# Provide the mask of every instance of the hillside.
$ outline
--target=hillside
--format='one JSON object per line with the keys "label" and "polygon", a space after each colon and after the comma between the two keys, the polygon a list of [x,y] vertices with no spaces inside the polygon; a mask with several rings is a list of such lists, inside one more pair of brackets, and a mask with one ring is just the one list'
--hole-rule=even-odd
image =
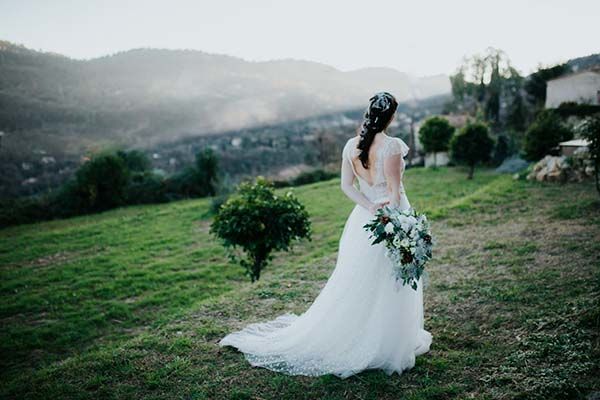
{"label": "hillside", "polygon": [[116,140],[129,144],[165,141],[180,137],[204,135],[299,119],[363,106],[375,91],[384,89],[392,92],[401,100],[420,98],[449,93],[449,80],[445,76],[413,77],[392,69],[367,69],[345,72],[320,63],[296,60],[253,62],[234,57],[188,50],[136,49],[85,61],[72,59],[59,55],[34,51],[8,42],[0,42],[0,130],[21,135],[48,135],[57,142],[66,137],[85,145],[87,140]]}
{"label": "hillside", "polygon": [[0,319],[1,398],[122,399],[145,398],[183,399],[383,399],[500,398],[550,399],[583,398],[600,387],[598,376],[600,355],[598,325],[600,286],[600,204],[591,183],[558,185],[518,181],[486,171],[478,171],[473,182],[465,179],[465,170],[450,168],[437,170],[411,169],[406,172],[406,186],[412,206],[429,213],[437,243],[425,294],[425,324],[435,337],[431,352],[417,359],[415,368],[400,377],[369,371],[343,381],[329,376],[317,378],[291,377],[249,367],[240,353],[215,345],[221,336],[250,322],[265,320],[286,311],[302,313],[318,293],[334,267],[339,237],[352,205],[339,190],[339,179],[293,189],[310,212],[314,230],[313,241],[300,243],[291,254],[278,254],[257,285],[251,285],[239,266],[230,263],[219,244],[208,234],[210,199],[120,209],[100,214],[0,230]]}
{"label": "hillside", "polygon": [[[410,107],[405,104],[399,110],[415,109],[422,115],[440,109],[449,92],[449,81],[447,76],[414,77],[392,69],[373,68],[344,72],[323,64],[297,60],[250,62],[233,57],[188,50],[137,49],[85,61],[71,59],[57,54],[40,52],[0,40],[0,131],[5,133],[0,139],[0,198],[36,194],[54,189],[72,176],[86,152],[113,146],[142,149],[153,157],[154,167],[169,173],[178,171],[193,160],[198,149],[208,146],[216,150],[223,159],[224,171],[233,182],[248,174],[276,175],[286,168],[301,168],[314,163],[316,149],[312,141],[316,133],[327,134],[331,151],[341,147],[345,139],[355,133],[368,98],[377,90],[390,90],[401,100],[411,100]],[[394,134],[406,131],[406,121],[399,117]],[[282,157],[279,145],[294,146],[287,157]],[[232,146],[232,140],[243,141],[243,146]]]}

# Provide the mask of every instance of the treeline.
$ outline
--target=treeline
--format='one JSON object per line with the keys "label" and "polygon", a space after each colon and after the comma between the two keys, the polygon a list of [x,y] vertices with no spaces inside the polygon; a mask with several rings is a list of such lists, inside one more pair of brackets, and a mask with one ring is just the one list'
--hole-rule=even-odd
{"label": "treeline", "polygon": [[600,107],[593,105],[570,103],[563,103],[560,107],[550,110],[545,109],[546,93],[548,81],[572,72],[600,65],[600,54],[571,60],[563,64],[540,68],[529,76],[523,76],[513,67],[507,54],[498,49],[488,48],[484,54],[477,54],[465,59],[454,74],[450,77],[453,95],[452,100],[446,104],[445,113],[466,114],[474,120],[486,123],[496,143],[494,161],[501,162],[504,158],[514,154],[519,155],[530,161],[535,161],[547,154],[554,153],[559,142],[571,139],[574,135],[574,120],[600,113]]}
{"label": "treeline", "polygon": [[446,112],[465,113],[487,122],[494,132],[502,132],[517,139],[523,139],[523,134],[544,108],[546,97],[547,81],[575,71],[591,67],[595,65],[600,65],[600,55],[594,55],[571,60],[563,64],[540,68],[529,76],[523,76],[513,67],[507,54],[501,50],[489,47],[484,54],[476,54],[465,59],[457,69],[456,73],[450,76],[453,98],[446,106]]}
{"label": "treeline", "polygon": [[600,54],[573,60],[563,64],[540,69],[527,77],[522,76],[512,65],[507,55],[500,50],[489,47],[484,55],[477,54],[465,59],[455,74],[450,77],[453,97],[446,105],[443,114],[458,114],[466,117],[467,124],[457,131],[444,116],[435,116],[427,119],[419,131],[419,138],[426,152],[435,154],[439,152],[449,152],[451,163],[469,165],[469,177],[473,176],[474,167],[478,163],[497,166],[509,158],[515,167],[527,165],[526,161],[537,161],[549,154],[557,155],[559,143],[573,138],[578,131],[578,125],[587,120],[597,121],[600,110],[600,106],[567,102],[554,109],[545,109],[547,81],[575,71],[600,64]]}
{"label": "treeline", "polygon": [[[139,150],[126,151],[122,150],[104,152],[91,156],[76,172],[74,177],[55,191],[36,196],[0,200],[0,227],[95,213],[127,205],[161,203],[188,198],[213,197],[212,209],[216,210],[227,198],[232,188],[231,184],[222,181],[222,173],[219,160],[215,152],[210,148],[206,148],[196,154],[195,162],[172,175],[165,175],[162,171],[153,169],[149,158]],[[338,176],[338,172],[317,168],[300,174],[288,180],[276,180],[271,183],[277,187],[296,186],[331,179]]]}
{"label": "treeline", "polygon": [[5,226],[73,216],[99,212],[121,206],[134,204],[161,203],[184,198],[214,196],[217,192],[219,182],[218,177],[218,159],[210,148],[197,154],[194,164],[171,176],[166,176],[151,169],[151,162],[144,153],[138,150],[105,152],[94,155],[79,168],[73,178],[57,190],[38,196],[34,196],[17,199],[4,199],[0,205],[0,226]]}

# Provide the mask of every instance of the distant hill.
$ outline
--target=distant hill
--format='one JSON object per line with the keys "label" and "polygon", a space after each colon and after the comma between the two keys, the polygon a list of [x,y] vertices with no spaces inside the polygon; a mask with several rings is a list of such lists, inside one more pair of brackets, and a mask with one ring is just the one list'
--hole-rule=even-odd
{"label": "distant hill", "polygon": [[572,71],[575,72],[592,68],[596,68],[600,66],[600,53],[596,53],[598,54],[593,54],[588,56],[580,57],[569,60],[566,64],[569,65]]}
{"label": "distant hill", "polygon": [[175,138],[204,135],[299,119],[365,105],[370,95],[379,90],[388,90],[402,100],[450,93],[448,76],[416,77],[388,68],[370,68],[344,72],[320,63],[295,60],[283,60],[263,62],[250,62],[239,58],[190,50],[136,49],[90,60],[75,60],[57,54],[40,52],[4,41],[0,43],[0,130],[7,132],[4,145],[14,152],[33,151],[36,147],[51,152],[64,151],[79,152],[81,148],[105,141],[137,145],[168,141]]}

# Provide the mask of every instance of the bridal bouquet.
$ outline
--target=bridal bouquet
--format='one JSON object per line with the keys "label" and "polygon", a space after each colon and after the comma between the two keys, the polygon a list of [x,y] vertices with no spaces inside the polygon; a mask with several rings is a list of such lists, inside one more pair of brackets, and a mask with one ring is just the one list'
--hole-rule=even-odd
{"label": "bridal bouquet", "polygon": [[384,206],[377,211],[375,217],[371,222],[364,225],[365,229],[371,233],[373,239],[372,245],[383,242],[386,248],[386,254],[394,265],[393,271],[396,281],[402,279],[403,285],[410,284],[413,289],[417,290],[417,282],[423,273],[426,262],[430,260],[432,256],[433,239],[431,235],[429,223],[425,215],[411,208],[407,209],[392,208],[388,206]]}

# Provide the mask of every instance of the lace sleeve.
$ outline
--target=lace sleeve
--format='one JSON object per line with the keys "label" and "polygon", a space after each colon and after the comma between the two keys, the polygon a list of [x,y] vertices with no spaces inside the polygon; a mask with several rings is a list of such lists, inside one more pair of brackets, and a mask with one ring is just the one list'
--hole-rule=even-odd
{"label": "lace sleeve", "polygon": [[351,161],[351,157],[352,147],[354,143],[353,138],[350,138],[346,143],[343,148],[342,153],[342,160],[346,159],[350,161]]}
{"label": "lace sleeve", "polygon": [[403,158],[408,154],[409,148],[403,140],[399,138],[391,138],[390,142],[387,145],[384,149],[383,154],[384,157],[393,156],[391,155],[401,154]]}

